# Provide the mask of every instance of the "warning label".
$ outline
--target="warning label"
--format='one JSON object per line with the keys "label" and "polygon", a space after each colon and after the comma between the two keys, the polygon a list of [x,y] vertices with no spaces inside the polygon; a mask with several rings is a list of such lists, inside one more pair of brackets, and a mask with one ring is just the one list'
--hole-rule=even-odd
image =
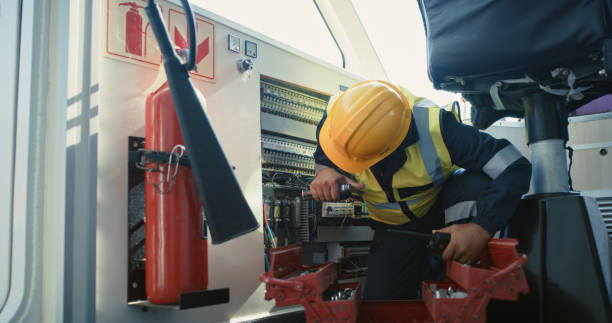
{"label": "warning label", "polygon": [[[119,0],[107,0],[106,13],[106,37],[105,56],[132,63],[157,69],[162,61],[161,53],[144,9],[148,0],[123,1]],[[214,34],[214,24],[200,16],[196,15],[196,34],[197,46],[196,71],[191,72],[192,78],[211,81],[215,81]],[[185,16],[183,9],[166,1],[156,1],[159,5],[171,39],[177,48],[189,48],[187,28]]]}

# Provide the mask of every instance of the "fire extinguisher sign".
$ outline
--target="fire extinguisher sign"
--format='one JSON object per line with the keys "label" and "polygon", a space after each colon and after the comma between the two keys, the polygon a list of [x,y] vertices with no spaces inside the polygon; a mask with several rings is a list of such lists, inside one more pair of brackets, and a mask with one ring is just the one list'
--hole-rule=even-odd
{"label": "fire extinguisher sign", "polygon": [[[106,38],[105,55],[111,58],[151,68],[158,69],[162,61],[161,54],[144,9],[148,0],[107,0],[106,13]],[[190,72],[193,78],[215,82],[214,33],[214,24],[200,16],[196,15],[197,50],[196,65],[196,71]],[[166,1],[157,1],[165,18],[170,37],[178,48],[188,48],[188,36],[185,16],[181,8]]]}

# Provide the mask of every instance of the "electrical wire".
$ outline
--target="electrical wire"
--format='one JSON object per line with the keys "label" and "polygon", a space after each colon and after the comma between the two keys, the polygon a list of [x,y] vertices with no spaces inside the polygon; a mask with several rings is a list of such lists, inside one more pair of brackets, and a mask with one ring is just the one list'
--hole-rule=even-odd
{"label": "electrical wire", "polygon": [[269,225],[268,218],[269,211],[268,209],[269,205],[266,203],[265,202],[263,207],[264,209],[264,217],[265,227],[266,227],[268,232],[271,245],[275,248],[276,246],[274,235]]}
{"label": "electrical wire", "polygon": [[270,267],[270,263],[269,259],[268,254],[264,252],[265,265],[265,269],[266,273],[268,271]]}
{"label": "electrical wire", "polygon": [[346,213],[340,225],[340,229],[344,228],[343,227],[343,223],[344,224],[349,214],[347,213]]}
{"label": "electrical wire", "polygon": [[[269,178],[271,183],[277,185],[296,188],[307,189],[309,188],[310,184],[302,179],[302,177],[298,174],[293,173],[275,172],[271,177],[263,175],[264,180]],[[281,183],[276,181],[277,178],[283,178],[285,176],[284,178],[287,183]]]}

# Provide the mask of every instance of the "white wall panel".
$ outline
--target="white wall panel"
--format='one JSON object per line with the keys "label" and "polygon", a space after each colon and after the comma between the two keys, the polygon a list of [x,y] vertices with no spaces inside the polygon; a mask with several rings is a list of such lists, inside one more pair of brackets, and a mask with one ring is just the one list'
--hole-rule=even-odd
{"label": "white wall panel", "polygon": [[[570,138],[568,145],[579,147],[586,145],[592,145],[591,149],[575,149],[573,158],[574,162],[571,171],[574,189],[584,191],[607,190],[612,190],[612,147],[608,147],[612,139],[612,118],[594,120],[571,122],[569,126],[569,134]],[[603,155],[599,152],[602,148],[607,150],[607,154]],[[573,120],[580,120],[579,116]]]}
{"label": "white wall panel", "polygon": [[[170,310],[154,309],[146,312],[126,305],[127,259],[127,148],[128,136],[144,136],[145,91],[157,74],[157,70],[102,57],[99,64],[98,160],[97,189],[96,322],[155,322],[180,321],[219,322],[238,316],[246,316],[269,311],[274,303],[264,301],[263,285],[257,279],[264,270],[262,229],[220,245],[209,245],[209,288],[229,287],[231,303],[179,312]],[[261,74],[329,93],[337,92],[340,84],[349,85],[356,83],[355,77],[342,73],[338,69],[282,45],[276,46],[264,41],[265,37],[249,31],[199,9],[195,11],[215,22],[215,40],[216,82],[193,81],[206,97],[208,115],[231,164],[236,166],[236,176],[256,217],[261,220],[262,203],[259,78]],[[244,39],[258,43],[258,56],[254,61],[255,69],[250,77],[239,73],[236,62],[244,56]],[[242,54],[227,51],[227,36],[229,32],[241,38]],[[227,196],[227,204],[232,203],[232,196]],[[96,36],[104,38],[104,29]]]}
{"label": "white wall panel", "polygon": [[21,1],[0,0],[0,30],[4,30],[4,50],[0,51],[0,76],[0,97],[4,98],[3,107],[0,111],[0,153],[0,169],[4,170],[4,174],[0,178],[0,310],[2,309],[8,294],[10,279],[10,273],[11,259],[10,259],[13,186],[14,148],[15,140],[15,125],[18,55],[20,12]]}

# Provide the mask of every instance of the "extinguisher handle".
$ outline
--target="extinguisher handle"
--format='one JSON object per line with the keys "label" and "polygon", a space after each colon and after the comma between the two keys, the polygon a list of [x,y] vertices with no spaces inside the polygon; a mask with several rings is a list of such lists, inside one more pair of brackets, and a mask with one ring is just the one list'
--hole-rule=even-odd
{"label": "extinguisher handle", "polygon": [[[155,35],[158,39],[160,50],[165,60],[174,57],[179,61],[181,61],[176,54],[174,47],[171,41],[161,14],[154,0],[149,0],[148,4],[145,8]],[[189,50],[186,62],[182,64],[186,71],[195,69],[197,50],[195,20],[192,9],[188,0],[181,0],[186,17],[188,31],[189,45]]]}
{"label": "extinguisher handle", "polygon": [[195,18],[188,0],[181,0],[184,11],[186,16],[188,31],[189,45],[189,49],[188,58],[184,65],[185,69],[188,71],[195,69],[196,65],[197,46],[196,37]]}

